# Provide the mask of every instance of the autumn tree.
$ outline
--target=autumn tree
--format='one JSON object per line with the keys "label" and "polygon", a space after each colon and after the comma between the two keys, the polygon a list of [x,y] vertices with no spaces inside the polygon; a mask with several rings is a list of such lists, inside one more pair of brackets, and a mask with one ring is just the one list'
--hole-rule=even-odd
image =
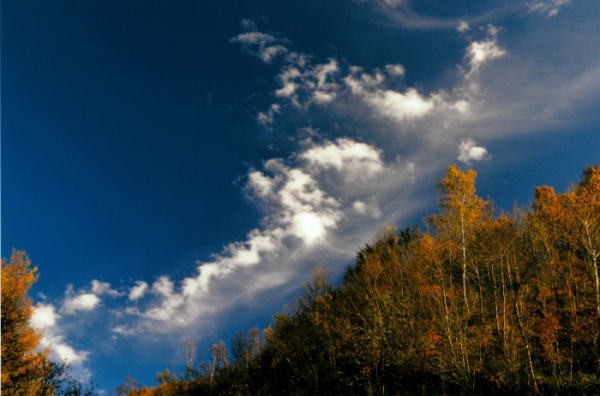
{"label": "autumn tree", "polygon": [[457,167],[452,165],[447,168],[445,176],[440,181],[439,186],[441,194],[440,203],[441,213],[431,217],[431,221],[442,239],[447,239],[455,243],[458,247],[461,272],[463,298],[465,307],[469,312],[468,286],[469,245],[474,237],[477,228],[481,221],[489,217],[490,213],[490,204],[476,194],[475,181],[477,173],[473,170],[462,171]]}
{"label": "autumn tree", "polygon": [[1,320],[2,338],[1,353],[2,371],[1,375],[3,395],[49,395],[54,393],[54,386],[48,386],[48,376],[51,371],[51,364],[47,359],[47,353],[38,350],[38,344],[41,336],[30,326],[29,321],[33,311],[32,301],[28,296],[28,291],[37,279],[37,268],[31,266],[31,262],[24,251],[13,250],[9,263],[3,258],[1,265]]}

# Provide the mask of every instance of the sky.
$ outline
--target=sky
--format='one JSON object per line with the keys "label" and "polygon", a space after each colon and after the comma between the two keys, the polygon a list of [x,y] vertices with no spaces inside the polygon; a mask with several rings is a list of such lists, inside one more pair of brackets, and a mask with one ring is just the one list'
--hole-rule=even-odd
{"label": "sky", "polygon": [[477,170],[479,194],[494,201],[499,211],[530,204],[535,185],[552,185],[562,192],[578,181],[584,167],[600,163],[600,50],[600,3],[593,0],[469,1],[399,0],[262,1],[242,0],[159,2],[137,1],[74,2],[4,1],[1,9],[1,95],[2,257],[9,257],[13,248],[26,250],[41,275],[31,292],[37,307],[30,323],[43,333],[42,346],[49,349],[53,358],[69,362],[75,374],[109,392],[130,375],[144,385],[153,385],[155,373],[164,369],[183,370],[183,341],[197,339],[200,360],[208,358],[210,344],[256,326],[264,329],[276,312],[289,312],[316,264],[326,267],[334,283],[352,261],[357,250],[391,224],[401,228],[422,224],[422,217],[436,210],[436,183],[450,163]]}

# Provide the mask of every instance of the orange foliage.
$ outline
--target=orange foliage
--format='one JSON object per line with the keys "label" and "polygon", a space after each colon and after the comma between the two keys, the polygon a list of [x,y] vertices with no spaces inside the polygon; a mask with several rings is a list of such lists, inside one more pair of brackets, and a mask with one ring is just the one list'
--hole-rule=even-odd
{"label": "orange foliage", "polygon": [[14,250],[9,263],[3,259],[1,264],[2,328],[2,371],[1,375],[3,392],[4,395],[38,395],[43,394],[43,382],[46,375],[47,365],[47,354],[36,350],[41,336],[29,326],[29,322],[33,309],[31,301],[27,294],[31,286],[37,279],[37,268],[31,267],[31,263],[25,252]]}

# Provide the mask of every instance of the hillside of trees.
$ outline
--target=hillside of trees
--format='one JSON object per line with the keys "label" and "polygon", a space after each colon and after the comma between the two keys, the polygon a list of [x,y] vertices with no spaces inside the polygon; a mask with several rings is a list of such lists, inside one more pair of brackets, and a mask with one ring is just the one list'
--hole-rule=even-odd
{"label": "hillside of trees", "polygon": [[340,285],[336,287],[329,283],[325,271],[317,269],[293,313],[276,315],[271,325],[262,333],[256,329],[235,338],[228,347],[221,341],[212,346],[212,360],[197,367],[189,360],[186,372],[178,377],[168,371],[158,374],[156,388],[140,388],[131,379],[119,389],[119,393],[135,395],[291,395],[506,394],[555,394],[600,395],[600,285],[598,264],[600,253],[600,167],[587,167],[580,182],[568,192],[557,194],[552,187],[536,187],[532,208],[495,216],[493,206],[475,193],[476,172],[450,166],[440,181],[439,212],[426,219],[426,229],[388,229],[358,252],[355,263],[347,269]]}
{"label": "hillside of trees", "polygon": [[[426,219],[424,228],[398,229],[391,227],[357,252],[355,263],[348,267],[339,286],[333,287],[323,269],[317,268],[292,314],[277,314],[268,328],[237,335],[227,346],[222,340],[212,345],[212,359],[198,365],[194,363],[194,342],[186,343],[186,371],[177,375],[167,370],[157,375],[157,387],[141,387],[131,378],[114,391],[119,395],[328,395],[547,394],[600,395],[600,166],[587,167],[580,182],[567,192],[558,194],[550,187],[537,187],[530,210],[517,210],[511,214],[495,214],[491,203],[475,194],[475,172],[450,166],[440,181],[439,212]],[[37,274],[25,253],[15,251],[9,262],[2,260],[2,395],[94,394],[66,376],[63,366],[52,362],[37,347],[40,336],[28,326],[32,305],[27,293]]]}

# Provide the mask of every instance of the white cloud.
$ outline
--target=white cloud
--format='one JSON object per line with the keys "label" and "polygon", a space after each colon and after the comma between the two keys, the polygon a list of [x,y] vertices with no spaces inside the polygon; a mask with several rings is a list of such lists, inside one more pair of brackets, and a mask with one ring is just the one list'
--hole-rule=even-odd
{"label": "white cloud", "polygon": [[326,169],[335,169],[342,172],[350,178],[363,177],[369,177],[375,174],[383,171],[384,167],[381,155],[381,151],[373,146],[346,138],[340,138],[333,142],[327,142],[321,145],[310,147],[299,156],[306,161],[311,166]]}
{"label": "white cloud", "polygon": [[79,351],[64,341],[64,336],[45,336],[40,342],[40,346],[43,348],[49,348],[51,351],[51,358],[56,361],[67,363],[72,367],[82,365],[89,357],[90,353],[86,351]]}
{"label": "white cloud", "polygon": [[274,102],[266,112],[259,112],[257,116],[257,123],[266,127],[270,127],[273,124],[275,115],[280,112],[281,106]]}
{"label": "white cloud", "polygon": [[557,15],[562,7],[566,5],[570,4],[571,0],[533,0],[528,5],[529,12],[536,13],[549,17],[553,17]]}
{"label": "white cloud", "polygon": [[469,164],[475,161],[480,161],[485,160],[489,158],[488,152],[486,148],[481,146],[477,146],[473,139],[467,139],[460,142],[458,149],[458,155],[457,159],[464,163]]}
{"label": "white cloud", "polygon": [[410,88],[403,93],[391,90],[377,91],[366,95],[365,99],[374,109],[383,115],[401,121],[419,118],[425,115],[431,111],[433,107],[433,102],[431,98],[423,97],[416,89]]}
{"label": "white cloud", "polygon": [[274,186],[274,180],[266,176],[260,171],[250,171],[248,178],[248,184],[251,188],[257,195],[261,197],[265,197],[271,194]]}
{"label": "white cloud", "polygon": [[128,299],[132,301],[136,301],[142,298],[146,293],[148,289],[148,285],[146,282],[142,281],[135,281],[135,286],[131,287],[128,295]]}
{"label": "white cloud", "polygon": [[157,294],[166,297],[170,296],[173,292],[174,286],[173,282],[166,276],[160,276],[152,285],[152,291]]}
{"label": "white cloud", "polygon": [[91,311],[95,309],[100,303],[100,299],[97,295],[90,293],[82,293],[84,294],[72,295],[68,295],[63,304],[61,311],[67,314],[72,314],[78,311]]}
{"label": "white cloud", "polygon": [[103,295],[107,295],[111,297],[117,297],[123,294],[111,288],[111,284],[106,282],[102,282],[97,280],[92,280],[91,285],[92,285],[91,289],[91,293],[99,296]]}
{"label": "white cloud", "polygon": [[277,58],[286,54],[290,51],[282,44],[281,40],[279,40],[272,35],[256,31],[248,32],[242,33],[230,39],[230,42],[235,43],[239,43],[244,48],[258,57],[266,63],[270,63]]}
{"label": "white cloud", "polygon": [[41,349],[50,349],[50,358],[58,362],[63,362],[68,364],[77,369],[83,369],[82,365],[88,358],[90,352],[84,351],[79,351],[66,342],[62,330],[59,326],[59,320],[61,317],[56,311],[56,307],[51,304],[39,304],[34,310],[30,319],[30,323],[33,328],[39,331],[42,335],[39,345]]}
{"label": "white cloud", "polygon": [[334,216],[325,215],[314,212],[301,212],[294,215],[292,221],[292,229],[294,234],[310,245],[323,239],[327,231],[327,229],[336,225],[336,217]]}
{"label": "white cloud", "polygon": [[462,33],[466,32],[470,30],[470,26],[468,22],[464,21],[460,21],[457,26],[456,29],[457,31]]}
{"label": "white cloud", "polygon": [[[361,179],[365,183],[386,172],[380,148],[347,138],[339,138],[333,141],[318,143],[307,141],[303,150],[288,161],[280,159],[272,159],[265,162],[262,170],[251,169],[248,174],[247,189],[266,210],[262,228],[250,231],[244,241],[231,243],[210,261],[199,263],[196,274],[185,278],[176,283],[167,276],[160,276],[152,286],[154,297],[144,309],[131,312],[151,321],[145,325],[157,331],[187,326],[231,304],[241,295],[254,295],[287,282],[298,270],[291,267],[295,256],[307,257],[310,253],[328,249],[334,235],[344,221],[350,221],[345,213],[352,214],[358,211],[372,218],[379,218],[381,213],[374,198],[367,198],[362,207],[355,203],[358,199],[349,199],[347,206],[328,193],[321,181],[327,179],[325,175],[333,172],[343,178]],[[326,187],[332,191],[337,188],[334,183]],[[161,326],[153,326],[153,322],[160,322]],[[362,195],[363,187],[356,187]],[[351,183],[345,187],[352,189]],[[117,333],[123,329],[117,328]]]}
{"label": "white cloud", "polygon": [[485,64],[494,59],[500,58],[506,54],[506,51],[498,46],[499,45],[494,38],[482,41],[473,41],[468,47],[466,51],[466,57],[468,60],[470,67],[467,77],[469,77],[478,72],[479,69]]}
{"label": "white cloud", "polygon": [[238,35],[231,39],[232,42],[237,42],[245,44],[252,44],[263,45],[269,43],[276,41],[275,40],[274,36],[260,32],[255,31],[251,32],[242,33]]}
{"label": "white cloud", "polygon": [[268,46],[262,49],[261,48],[260,55],[261,59],[266,63],[269,63],[274,60],[277,56],[282,55],[288,52],[287,48],[281,45],[271,45],[273,46]]}
{"label": "white cloud", "polygon": [[328,82],[327,81],[329,76],[334,74],[339,71],[338,62],[334,59],[330,59],[327,63],[316,65],[312,73],[316,79],[317,87],[320,88],[324,88],[328,86]]}
{"label": "white cloud", "polygon": [[44,330],[55,326],[57,319],[61,317],[56,312],[56,308],[51,304],[40,304],[36,307],[35,307],[30,319],[31,326],[39,330]]}
{"label": "white cloud", "polygon": [[403,65],[399,64],[387,64],[385,67],[386,72],[390,75],[393,76],[404,76],[405,74],[405,69]]}
{"label": "white cloud", "polygon": [[113,327],[109,330],[113,333],[118,334],[124,336],[128,336],[139,335],[141,331],[137,329],[132,328],[125,325],[118,325]]}
{"label": "white cloud", "polygon": [[424,116],[432,110],[434,106],[434,97],[426,97],[422,95],[414,88],[410,88],[403,92],[383,88],[382,85],[384,78],[379,74],[371,75],[364,73],[358,78],[349,74],[345,79],[346,85],[349,87],[352,93],[360,98],[375,111],[381,115],[401,122],[408,121],[420,118]]}
{"label": "white cloud", "polygon": [[334,92],[319,91],[315,91],[313,94],[313,101],[319,104],[323,104],[331,102],[336,98],[337,94]]}

